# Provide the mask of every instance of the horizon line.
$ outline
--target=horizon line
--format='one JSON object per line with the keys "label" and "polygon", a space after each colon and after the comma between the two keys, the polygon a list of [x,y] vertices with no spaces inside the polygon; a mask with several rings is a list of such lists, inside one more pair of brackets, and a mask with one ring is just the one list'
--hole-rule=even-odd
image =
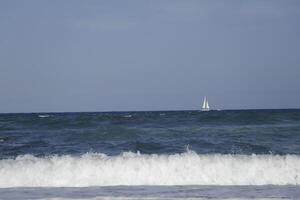
{"label": "horizon line", "polygon": [[[37,112],[39,111],[27,112],[0,112],[0,114],[29,114],[54,113],[115,113],[142,112],[172,112],[195,111],[200,111],[201,113],[201,109],[168,109],[164,110],[123,110],[119,111],[115,110],[101,111],[43,111]],[[257,110],[300,110],[300,108],[240,108],[238,109],[230,108],[228,109],[210,109],[210,111],[238,111]]]}

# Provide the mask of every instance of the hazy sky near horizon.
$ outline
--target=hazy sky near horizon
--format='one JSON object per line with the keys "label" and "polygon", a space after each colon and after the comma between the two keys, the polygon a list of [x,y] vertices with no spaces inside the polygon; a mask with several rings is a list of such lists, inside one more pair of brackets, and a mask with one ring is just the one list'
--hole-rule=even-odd
{"label": "hazy sky near horizon", "polygon": [[49,1],[31,0],[24,1],[12,0],[0,0],[0,112],[99,111],[196,109],[201,107],[204,95],[208,96],[211,107],[217,109],[280,108],[300,108],[300,0],[294,0],[231,0],[200,0],[163,0],[159,1],[149,0],[105,0],[101,1],[91,0],[53,0]]}

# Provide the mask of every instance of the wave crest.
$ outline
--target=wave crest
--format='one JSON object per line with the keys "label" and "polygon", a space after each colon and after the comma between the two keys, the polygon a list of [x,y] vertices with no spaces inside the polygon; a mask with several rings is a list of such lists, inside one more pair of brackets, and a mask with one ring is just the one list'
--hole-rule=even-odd
{"label": "wave crest", "polygon": [[163,155],[143,155],[136,153],[126,152],[117,156],[108,156],[104,154],[96,153],[87,153],[81,156],[73,156],[69,155],[59,156],[52,156],[40,158],[30,155],[19,156],[14,159],[6,159],[0,161],[0,188],[13,187],[77,187],[100,186],[127,185],[265,185],[269,184],[278,185],[296,185],[300,183],[300,156],[294,155],[287,155],[283,156],[275,155],[228,155],[214,154],[202,155],[189,151],[183,154]]}

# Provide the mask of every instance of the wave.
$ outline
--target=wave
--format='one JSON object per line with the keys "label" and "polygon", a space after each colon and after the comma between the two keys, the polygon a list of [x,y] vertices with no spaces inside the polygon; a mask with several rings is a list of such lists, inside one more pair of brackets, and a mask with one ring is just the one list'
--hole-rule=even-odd
{"label": "wave", "polygon": [[96,153],[89,153],[79,156],[64,155],[62,156],[37,157],[30,155],[19,156],[14,159],[8,159],[0,160],[0,188],[15,187],[77,187],[100,186],[131,185],[270,185],[296,185],[300,183],[300,156],[296,155],[287,155],[283,156],[277,155],[229,155],[214,154],[202,155],[189,151],[185,153],[169,155],[144,155],[137,153],[126,152],[117,156],[108,156],[104,154]]}

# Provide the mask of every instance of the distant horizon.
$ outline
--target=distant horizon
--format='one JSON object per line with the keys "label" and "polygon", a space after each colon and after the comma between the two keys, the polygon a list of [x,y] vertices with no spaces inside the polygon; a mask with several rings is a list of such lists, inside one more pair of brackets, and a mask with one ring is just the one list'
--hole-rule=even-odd
{"label": "distant horizon", "polygon": [[253,108],[235,109],[210,109],[210,111],[201,111],[201,107],[200,109],[190,109],[174,110],[170,109],[166,110],[129,110],[111,111],[56,111],[44,112],[46,111],[36,112],[0,112],[0,114],[42,114],[61,113],[120,113],[139,112],[173,112],[196,111],[203,112],[222,111],[245,111],[250,110],[248,111],[255,110],[300,110],[300,108]]}

